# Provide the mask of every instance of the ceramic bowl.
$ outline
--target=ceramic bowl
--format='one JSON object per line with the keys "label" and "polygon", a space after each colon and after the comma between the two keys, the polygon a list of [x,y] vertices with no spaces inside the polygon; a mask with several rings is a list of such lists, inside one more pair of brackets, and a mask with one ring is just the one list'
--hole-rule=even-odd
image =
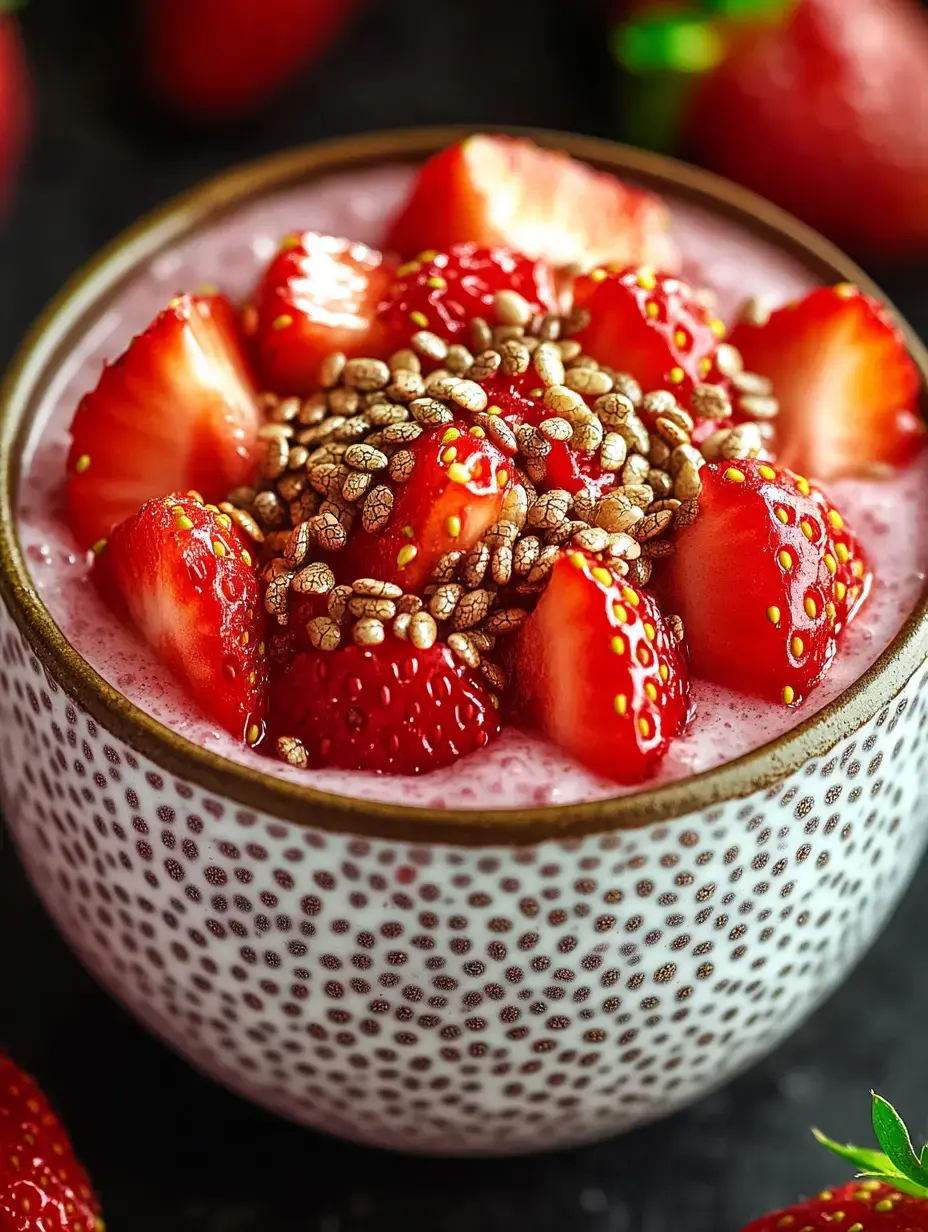
{"label": "ceramic bowl", "polygon": [[[326,173],[386,159],[419,159],[464,134],[422,130],[343,140],[276,157],[221,177],[149,218],[115,243],[61,295],[28,338],[4,386],[0,432],[0,757],[6,818],[37,891],[80,958],[135,1015],[196,1066],[243,1095],[298,1122],[369,1143],[422,1152],[495,1153],[531,1151],[604,1137],[670,1112],[719,1084],[778,1044],[839,983],[874,939],[910,879],[926,840],[926,813],[917,806],[928,753],[925,676],[928,623],[925,600],[875,666],[837,701],[778,741],[711,772],[627,797],[568,807],[485,813],[408,809],[336,797],[266,777],[187,742],[131,706],[68,646],[32,587],[13,519],[23,430],[62,359],[122,283],[199,228],[216,224],[247,202]],[[691,203],[780,246],[821,281],[851,281],[878,295],[865,276],[826,242],[761,201],[703,173],[613,144],[536,132],[533,137]],[[927,356],[912,336],[912,352],[925,373]]]}

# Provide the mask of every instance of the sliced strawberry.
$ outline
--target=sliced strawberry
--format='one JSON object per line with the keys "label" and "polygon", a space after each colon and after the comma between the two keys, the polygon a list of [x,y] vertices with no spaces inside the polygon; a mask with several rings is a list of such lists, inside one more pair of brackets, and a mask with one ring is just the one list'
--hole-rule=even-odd
{"label": "sliced strawberry", "polygon": [[814,290],[802,299],[775,311],[764,325],[739,322],[729,341],[740,350],[747,368],[771,379],[781,408],[777,422],[779,462],[824,480],[865,471],[874,463],[897,464],[911,456],[925,428],[916,411],[922,381],[902,335],[880,305],[848,284]]}
{"label": "sliced strawberry", "polygon": [[489,247],[502,246],[549,262],[556,267],[579,266],[582,270],[613,261],[620,264],[647,263],[673,270],[679,259],[669,235],[669,212],[662,200],[554,150],[543,149],[524,138],[476,135],[435,155],[421,170],[410,197],[390,231],[388,246],[409,257],[427,248],[447,250],[451,245],[470,241]]}
{"label": "sliced strawberry", "polygon": [[861,605],[872,578],[859,546],[832,505],[803,478],[785,469],[750,459],[705,467],[698,516],[690,526],[678,532],[675,552],[668,562],[665,593],[684,620],[693,673],[718,683],[790,705],[799,704],[818,683],[836,653],[837,635]]}
{"label": "sliced strawberry", "polygon": [[403,586],[408,593],[418,591],[425,585],[437,561],[449,551],[467,551],[500,516],[506,491],[513,485],[515,470],[509,458],[489,441],[473,434],[465,423],[429,429],[413,444],[414,468],[407,482],[397,485],[391,520],[384,529],[370,534],[360,526],[354,531],[346,549],[337,554],[333,566],[346,582],[368,575]]}
{"label": "sliced strawberry", "polygon": [[422,651],[390,634],[382,644],[368,647],[353,645],[334,651],[309,651],[300,654],[273,678],[271,697],[274,736],[300,740],[305,748],[309,765],[397,774],[419,774],[438,769],[486,745],[500,730],[496,704],[481,676],[459,662],[442,642]]}
{"label": "sliced strawberry", "polygon": [[495,325],[494,298],[499,291],[511,291],[522,297],[533,313],[552,311],[557,305],[557,293],[553,271],[544,261],[528,258],[504,248],[487,248],[469,243],[453,245],[447,252],[424,252],[400,268],[381,309],[381,317],[397,347],[403,345],[416,330],[426,329],[451,342],[467,328],[472,318],[481,316]]}
{"label": "sliced strawberry", "polygon": [[695,384],[712,380],[716,353],[726,326],[712,314],[691,287],[682,280],[641,267],[616,271],[601,268],[575,280],[574,305],[589,312],[591,319],[586,328],[575,336],[586,352],[612,368],[631,373],[646,391],[668,387],[687,399]]}
{"label": "sliced strawberry", "polygon": [[254,744],[260,735],[267,676],[264,646],[265,615],[261,590],[249,551],[228,516],[188,495],[174,495],[148,501],[137,514],[119,525],[95,564],[95,575],[102,591],[119,613],[128,617],[173,672],[182,679],[205,710],[233,734]]}
{"label": "sliced strawberry", "polygon": [[681,731],[688,718],[686,666],[652,596],[615,578],[611,571],[583,552],[562,552],[539,604],[517,636],[514,658],[517,695],[522,714],[591,771],[625,784],[634,784],[653,774],[667,750],[669,740]]}
{"label": "sliced strawberry", "polygon": [[167,491],[194,488],[210,499],[221,500],[230,488],[251,480],[260,418],[254,385],[242,352],[233,308],[223,296],[177,297],[114,363],[105,367],[97,387],[82,399],[71,426],[72,441],[68,461],[67,509],[70,526],[82,546],[88,547],[106,537],[112,528],[136,511],[143,502]]}
{"label": "sliced strawberry", "polygon": [[341,351],[350,357],[379,353],[384,339],[377,322],[377,307],[387,292],[395,266],[379,252],[343,238],[308,232],[288,236],[271,262],[257,290],[251,327],[255,330],[260,367],[266,385],[280,395],[308,394],[318,388],[320,360],[333,351]]}

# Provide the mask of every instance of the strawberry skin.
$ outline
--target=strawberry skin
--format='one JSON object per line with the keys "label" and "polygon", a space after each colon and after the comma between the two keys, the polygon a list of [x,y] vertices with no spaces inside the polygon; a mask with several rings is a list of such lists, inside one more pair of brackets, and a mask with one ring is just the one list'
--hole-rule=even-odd
{"label": "strawberry skin", "polygon": [[911,457],[925,430],[916,410],[922,381],[903,337],[882,306],[848,284],[816,289],[801,299],[776,311],[760,326],[743,320],[736,325],[729,341],[740,350],[748,369],[771,378],[781,408],[777,419],[778,461],[824,480],[866,471],[874,463],[898,465]]}
{"label": "strawberry skin", "polygon": [[255,296],[256,318],[246,309],[246,322],[255,330],[260,367],[266,386],[281,395],[306,395],[318,388],[319,362],[331,352],[342,351],[348,357],[378,354],[385,340],[377,321],[377,308],[387,293],[395,266],[378,251],[343,238],[308,232],[288,236],[271,262]]}
{"label": "strawberry skin", "polygon": [[32,111],[30,84],[23,46],[17,25],[13,17],[3,14],[0,4],[0,209],[4,206],[11,192],[15,175],[29,131]]}
{"label": "strawberry skin", "polygon": [[33,1079],[22,1072],[9,1057],[0,1052],[0,1228],[5,1232],[102,1232],[99,1208],[85,1172],[76,1159],[67,1135],[45,1096]]}
{"label": "strawberry skin", "polygon": [[771,199],[843,245],[885,257],[912,257],[928,248],[928,215],[922,205],[928,196],[928,94],[923,87],[928,70],[928,16],[914,0],[798,0],[781,24],[757,23],[697,90],[688,108],[687,145],[703,164]]}
{"label": "strawberry skin", "polygon": [[212,718],[236,736],[254,744],[261,733],[267,674],[264,649],[265,616],[263,598],[251,555],[228,516],[188,494],[175,494],[151,500],[117,528],[95,563],[95,576],[102,592],[119,614],[129,619]]}
{"label": "strawberry skin", "polygon": [[644,268],[618,270],[597,269],[575,281],[574,305],[591,313],[590,324],[575,336],[586,352],[612,368],[632,373],[645,391],[670,388],[685,400],[697,383],[713,380],[715,356],[726,326],[708,310],[685,281]]}
{"label": "strawberry skin", "polygon": [[437,154],[424,165],[405,206],[392,225],[387,246],[408,257],[427,248],[446,250],[454,244],[471,241],[489,247],[507,247],[531,257],[544,259],[557,268],[575,266],[585,270],[602,263],[646,263],[674,269],[679,258],[669,235],[669,211],[659,198],[625,184],[607,173],[599,172],[558,151],[544,149],[523,138],[475,135]]}
{"label": "strawberry skin", "polygon": [[698,518],[678,532],[675,553],[669,560],[664,584],[668,600],[684,620],[693,674],[780,703],[797,706],[823,676],[836,651],[836,637],[866,597],[872,577],[860,548],[837,511],[802,477],[752,458],[704,467]]}
{"label": "strawberry skin", "polygon": [[667,750],[670,739],[682,730],[688,717],[686,666],[651,595],[618,579],[594,558],[580,551],[564,551],[555,564],[547,587],[535,610],[517,636],[514,654],[517,704],[523,717],[592,772],[625,784],[636,784],[653,774]]}
{"label": "strawberry skin", "polygon": [[142,16],[147,78],[154,95],[172,110],[210,120],[234,118],[263,103],[302,67],[320,59],[355,7],[352,0],[203,0],[147,0]]}
{"label": "strawberry skin", "polygon": [[798,1232],[833,1232],[836,1227],[861,1229],[865,1232],[928,1232],[928,1199],[906,1195],[880,1181],[869,1179],[857,1179],[833,1190],[826,1191],[804,1202],[763,1216],[747,1225],[741,1232],[781,1232],[791,1229]]}
{"label": "strawberry skin", "polygon": [[82,547],[94,545],[149,498],[174,490],[194,488],[210,499],[223,499],[229,488],[251,480],[260,418],[254,385],[241,349],[234,310],[223,296],[177,297],[114,363],[106,365],[96,388],[82,399],[71,426],[72,441],[68,458],[67,508],[69,523]]}
{"label": "strawberry skin", "polygon": [[440,768],[486,745],[499,731],[499,720],[493,698],[482,678],[458,661],[442,642],[422,651],[390,634],[380,646],[351,645],[333,652],[308,651],[300,654],[272,680],[271,709],[275,735],[301,739],[311,766],[352,769],[394,774],[421,774]]}
{"label": "strawberry skin", "polygon": [[358,526],[345,550],[339,553],[332,564],[346,582],[368,575],[401,585],[408,593],[422,590],[439,559],[449,551],[468,551],[500,517],[505,494],[513,484],[515,471],[510,459],[488,440],[471,433],[465,423],[429,429],[412,445],[416,464],[409,479],[398,487],[390,523],[385,529],[372,534]]}
{"label": "strawberry skin", "polygon": [[399,269],[398,276],[381,308],[381,316],[396,347],[402,346],[416,330],[427,329],[450,342],[466,330],[472,317],[482,317],[495,324],[494,299],[497,292],[507,289],[521,295],[534,313],[552,311],[558,302],[553,272],[546,263],[502,248],[487,248],[469,243],[453,245],[448,252],[425,252]]}

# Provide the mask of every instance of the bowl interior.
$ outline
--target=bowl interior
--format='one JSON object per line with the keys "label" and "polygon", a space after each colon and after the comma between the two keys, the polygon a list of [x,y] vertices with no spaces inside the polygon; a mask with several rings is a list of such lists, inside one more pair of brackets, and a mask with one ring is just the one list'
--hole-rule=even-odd
{"label": "bowl interior", "polygon": [[[282,233],[299,226],[340,230],[361,241],[377,244],[392,207],[401,200],[415,162],[463,133],[445,130],[382,135],[313,147],[231,172],[161,210],[119,239],[70,285],[46,313],[25,344],[3,390],[0,435],[0,543],[3,591],[16,619],[54,676],[103,724],[169,769],[246,804],[295,819],[388,836],[401,830],[418,838],[451,835],[460,842],[485,840],[488,824],[500,842],[536,841],[545,835],[643,825],[754,790],[821,752],[872,714],[904,683],[925,652],[924,602],[885,654],[861,680],[818,713],[771,744],[714,770],[648,791],[573,805],[484,811],[428,807],[432,788],[407,793],[417,801],[387,804],[309,788],[297,776],[279,780],[264,773],[257,755],[243,763],[226,759],[167,692],[145,690],[153,714],[146,714],[110,685],[71,647],[33,583],[42,575],[36,554],[43,536],[17,527],[16,506],[48,509],[54,493],[20,485],[22,460],[38,448],[65,457],[60,435],[80,394],[95,381],[98,362],[117,354],[174,292],[212,281],[243,297]],[[535,137],[660,191],[671,200],[677,233],[694,280],[709,266],[724,315],[747,293],[761,290],[780,302],[818,282],[848,280],[879,296],[863,274],[829,244],[765,203],[700,172],[660,158],[581,138],[535,133]],[[67,631],[70,602],[49,591],[49,606]],[[66,409],[65,419],[46,432],[54,407]],[[913,353],[925,372],[923,349],[913,338]],[[136,683],[146,664],[135,665]]]}

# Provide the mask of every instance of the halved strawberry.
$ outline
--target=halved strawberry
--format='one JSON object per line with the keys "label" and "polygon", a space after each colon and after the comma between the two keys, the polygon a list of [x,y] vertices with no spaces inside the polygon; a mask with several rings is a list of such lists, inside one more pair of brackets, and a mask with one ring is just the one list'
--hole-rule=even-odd
{"label": "halved strawberry", "polygon": [[397,486],[391,519],[384,529],[370,534],[360,526],[354,530],[347,547],[334,558],[333,566],[345,581],[370,575],[402,586],[409,593],[424,587],[437,561],[449,551],[467,551],[501,515],[505,494],[514,482],[515,471],[510,459],[487,439],[473,434],[464,422],[451,426],[428,429],[413,445],[414,467],[408,481]]}
{"label": "halved strawberry", "polygon": [[712,379],[716,352],[726,329],[685,281],[642,267],[615,271],[601,268],[575,280],[574,305],[591,313],[590,324],[575,336],[586,352],[612,368],[631,373],[646,391],[668,387],[687,399],[695,384]]}
{"label": "halved strawberry", "polygon": [[419,774],[435,770],[487,745],[500,729],[496,705],[482,677],[461,663],[442,642],[422,651],[391,634],[378,646],[351,645],[337,651],[305,651],[274,676],[271,691],[272,735],[299,740],[305,748],[309,765],[398,774]]}
{"label": "halved strawberry", "polygon": [[183,296],[175,299],[115,362],[105,367],[96,388],[82,399],[71,425],[72,441],[67,464],[67,513],[70,526],[81,545],[87,548],[107,536],[114,526],[136,511],[144,501],[171,490],[195,488],[208,499],[222,500],[231,487],[251,480],[260,417],[254,384],[242,352],[234,309],[224,296]]}
{"label": "halved strawberry", "polygon": [[210,715],[236,736],[254,744],[261,735],[267,676],[264,646],[265,615],[261,589],[249,551],[227,515],[189,495],[174,494],[151,500],[117,528],[95,563],[95,577],[104,595],[121,616],[127,617]]}
{"label": "halved strawberry", "polygon": [[816,289],[803,298],[774,312],[765,324],[757,325],[743,320],[736,325],[729,341],[740,350],[747,368],[771,379],[780,405],[777,423],[779,462],[824,480],[866,471],[872,463],[898,464],[911,456],[925,429],[917,411],[921,380],[902,335],[881,305],[848,284]]}
{"label": "halved strawberry", "polygon": [[395,265],[379,252],[349,240],[311,232],[289,235],[271,262],[255,294],[249,329],[255,331],[260,368],[267,387],[281,395],[306,395],[318,388],[320,361],[332,351],[341,351],[351,357],[378,353],[384,338],[377,322],[377,307],[387,292]]}
{"label": "halved strawberry", "polygon": [[665,588],[671,605],[683,617],[694,675],[789,705],[798,705],[818,683],[836,653],[836,637],[858,608],[868,591],[872,576],[859,546],[835,508],[801,475],[749,458],[726,464],[711,464],[702,470],[703,487],[696,521],[678,532],[675,553],[668,561]]}
{"label": "halved strawberry", "polygon": [[435,155],[421,170],[409,198],[390,230],[388,246],[409,257],[427,248],[445,250],[454,244],[471,241],[489,247],[502,246],[550,262],[553,266],[589,269],[601,263],[646,263],[670,269],[677,268],[678,256],[669,234],[669,211],[662,200],[555,150],[544,149],[523,138],[476,135]]}
{"label": "halved strawberry", "polygon": [[454,245],[446,252],[423,252],[415,259],[400,267],[381,309],[380,315],[396,348],[404,344],[418,330],[426,329],[450,341],[465,330],[474,316],[482,317],[495,325],[494,298],[498,291],[512,291],[521,296],[533,312],[553,311],[557,304],[557,293],[553,271],[544,261],[530,258],[504,248],[490,248],[468,243]]}
{"label": "halved strawberry", "polygon": [[685,664],[652,596],[616,578],[611,571],[586,553],[565,550],[555,565],[543,597],[517,636],[514,658],[517,696],[522,714],[588,769],[624,784],[634,784],[653,774],[667,750],[669,740],[681,731],[688,718],[688,684]]}

